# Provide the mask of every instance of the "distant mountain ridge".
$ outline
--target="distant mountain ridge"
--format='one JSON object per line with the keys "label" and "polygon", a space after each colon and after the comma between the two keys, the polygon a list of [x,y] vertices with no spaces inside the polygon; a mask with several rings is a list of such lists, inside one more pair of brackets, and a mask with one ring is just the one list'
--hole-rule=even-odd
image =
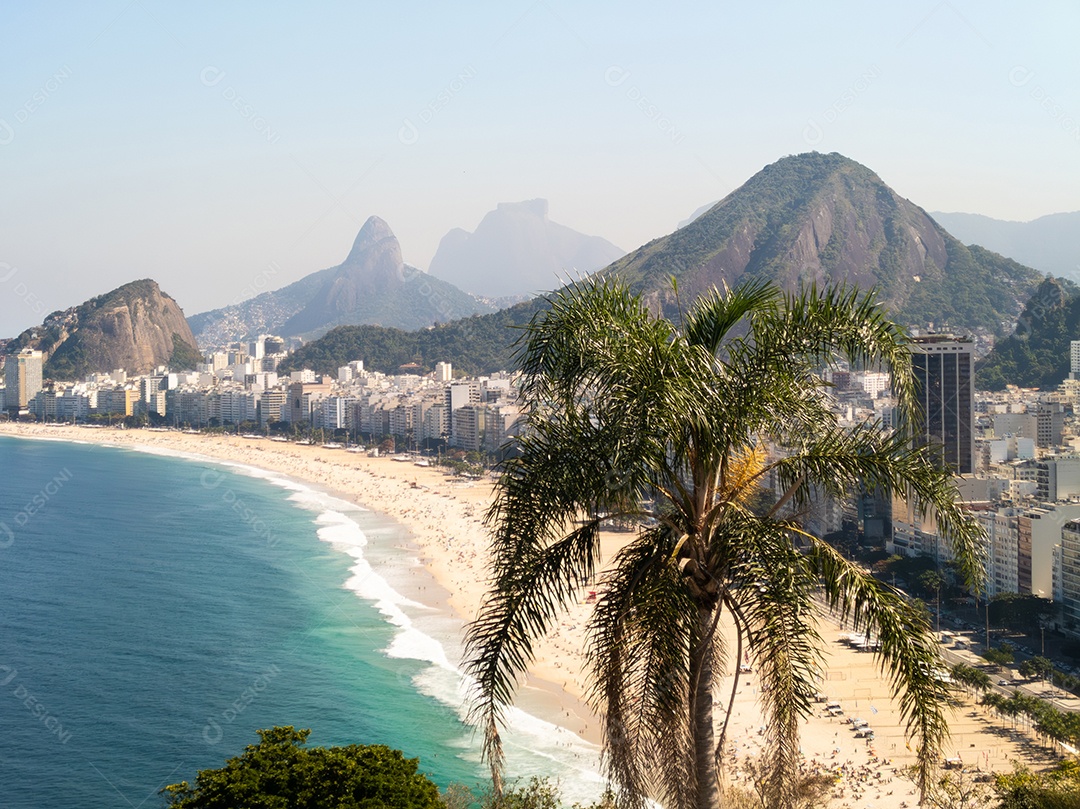
{"label": "distant mountain ridge", "polygon": [[406,329],[422,328],[473,314],[493,312],[495,307],[480,301],[448,283],[407,265],[402,261],[400,244],[387,223],[376,216],[371,216],[360,230],[347,257],[340,265],[313,273],[279,290],[264,293],[242,303],[193,316],[191,320],[193,331],[203,346],[223,344],[265,333],[314,338],[339,325],[371,324]]}
{"label": "distant mountain ridge", "polygon": [[456,227],[443,237],[429,267],[430,273],[475,295],[494,298],[537,294],[560,286],[567,277],[588,274],[605,266],[625,254],[624,250],[599,237],[586,235],[549,220],[547,199],[536,199],[517,203],[499,203],[496,209],[486,214],[473,234]]}
{"label": "distant mountain ridge", "polygon": [[1026,222],[1000,220],[978,214],[933,212],[931,216],[951,233],[963,242],[978,244],[1043,272],[1065,277],[1080,282],[1080,211],[1072,212],[1051,214]]}
{"label": "distant mountain ridge", "polygon": [[127,284],[75,307],[50,314],[41,326],[26,330],[7,346],[8,351],[31,348],[43,351],[46,356],[44,372],[47,377],[63,380],[78,380],[90,373],[122,369],[133,375],[144,374],[161,365],[170,365],[175,370],[191,370],[202,359],[196,348],[196,341],[178,304],[152,280],[144,279]]}
{"label": "distant mountain ridge", "polygon": [[[645,245],[599,272],[622,275],[643,294],[663,305],[670,316],[678,317],[678,306],[669,279],[677,277],[682,306],[712,286],[734,285],[746,277],[768,277],[790,288],[804,282],[845,281],[878,289],[882,300],[903,325],[923,327],[929,324],[987,337],[1009,331],[1042,278],[1038,272],[976,246],[966,247],[937,225],[921,208],[899,197],[869,169],[841,155],[812,153],[782,159],[764,169],[682,229]],[[445,324],[436,329],[406,334],[371,328],[335,331],[290,358],[290,369],[311,361],[311,367],[331,369],[359,357],[376,369],[396,367],[400,348],[422,364],[443,360],[476,374],[510,368],[513,342],[521,335],[520,327],[547,304],[541,298],[496,313]]]}

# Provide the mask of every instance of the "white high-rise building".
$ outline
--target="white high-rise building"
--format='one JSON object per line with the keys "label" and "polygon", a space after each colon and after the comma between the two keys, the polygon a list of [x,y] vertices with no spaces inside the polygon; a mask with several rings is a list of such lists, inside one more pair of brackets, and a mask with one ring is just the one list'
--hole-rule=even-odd
{"label": "white high-rise building", "polygon": [[444,383],[451,382],[453,378],[452,364],[448,362],[437,362],[435,368],[435,381],[437,382]]}
{"label": "white high-rise building", "polygon": [[43,372],[43,354],[39,351],[24,349],[18,353],[8,355],[5,364],[5,408],[10,409],[24,409],[42,388]]}
{"label": "white high-rise building", "polygon": [[1075,340],[1070,342],[1070,379],[1080,379],[1080,340]]}

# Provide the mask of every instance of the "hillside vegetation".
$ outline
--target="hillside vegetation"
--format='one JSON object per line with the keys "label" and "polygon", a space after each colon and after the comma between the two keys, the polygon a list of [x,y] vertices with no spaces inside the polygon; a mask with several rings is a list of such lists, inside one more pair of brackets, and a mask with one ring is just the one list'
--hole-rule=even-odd
{"label": "hillside vegetation", "polygon": [[413,332],[377,326],[346,326],[335,328],[319,339],[302,347],[289,356],[279,369],[281,373],[308,368],[324,374],[335,374],[337,368],[352,360],[363,359],[366,369],[395,374],[400,366],[414,361],[426,371],[432,371],[436,362],[451,362],[455,370],[471,375],[491,373],[512,368],[513,343],[532,315],[548,304],[542,299],[535,299],[490,315],[472,317]]}
{"label": "hillside vegetation", "polygon": [[[685,227],[645,245],[599,272],[620,275],[672,319],[698,295],[717,287],[736,285],[745,278],[769,278],[790,291],[808,283],[847,283],[878,291],[879,298],[897,321],[909,327],[927,327],[990,338],[1008,334],[1042,277],[1034,270],[977,246],[965,246],[946,232],[919,207],[897,195],[869,169],[841,155],[812,153],[785,158],[761,170],[743,185]],[[352,359],[363,359],[372,370],[393,371],[408,361],[430,370],[437,361],[448,361],[465,373],[483,373],[509,368],[516,331],[545,301],[537,299],[491,315],[475,316],[415,332],[369,327],[337,328],[297,353],[284,368],[306,367],[329,373]],[[678,298],[672,288],[672,277],[677,281]]]}
{"label": "hillside vegetation", "polygon": [[998,341],[989,355],[976,365],[976,387],[986,390],[1002,390],[1008,383],[1026,387],[1053,388],[1068,376],[1070,365],[1070,341],[1080,338],[1080,288],[1068,280],[1048,277],[1039,287],[1026,305],[1014,331],[1008,338]]}

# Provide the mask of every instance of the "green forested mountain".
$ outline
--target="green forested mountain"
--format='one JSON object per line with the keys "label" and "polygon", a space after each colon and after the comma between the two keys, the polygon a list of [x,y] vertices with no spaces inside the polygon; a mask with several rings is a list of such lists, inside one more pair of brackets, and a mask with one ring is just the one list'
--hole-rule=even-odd
{"label": "green forested mountain", "polygon": [[475,375],[511,368],[513,346],[521,327],[547,302],[538,298],[489,315],[476,316],[417,331],[407,331],[376,326],[346,326],[335,328],[321,338],[302,347],[288,357],[278,370],[282,373],[307,368],[326,374],[335,374],[337,368],[353,360],[362,359],[367,369],[394,374],[401,365],[415,361],[427,372],[439,361],[451,362],[456,370]]}
{"label": "green forested mountain", "polygon": [[[977,246],[964,246],[935,223],[922,209],[897,195],[869,169],[841,155],[812,153],[785,158],[767,167],[685,227],[645,245],[599,272],[623,275],[633,287],[673,317],[698,294],[727,283],[731,287],[746,277],[767,277],[792,290],[802,283],[847,282],[878,290],[882,300],[901,324],[922,329],[928,326],[987,337],[1007,334],[1042,277],[1038,272]],[[414,333],[374,328],[337,329],[297,353],[287,367],[305,366],[329,372],[353,358],[362,360],[382,371],[413,359],[428,369],[437,361],[449,361],[466,372],[486,372],[509,367],[515,325],[521,325],[544,302],[534,301],[494,314],[470,318]],[[672,289],[671,278],[678,281],[678,300]]]}
{"label": "green forested mountain", "polygon": [[976,365],[976,386],[985,390],[999,390],[1012,383],[1024,387],[1053,388],[1068,376],[1070,361],[1070,341],[1080,339],[1080,289],[1069,280],[1047,277],[1028,301],[1012,335],[997,342],[989,355]]}
{"label": "green forested mountain", "polygon": [[771,278],[789,289],[806,282],[844,281],[878,289],[883,301],[903,325],[923,328],[929,325],[961,332],[1006,333],[1042,276],[1038,272],[978,247],[966,247],[937,225],[923,209],[899,196],[868,168],[839,154],[809,153],[785,158],[762,169],[747,182],[683,228],[647,244],[609,266],[604,272],[618,273],[674,311],[677,305],[667,280],[674,275],[684,301],[714,286],[733,285],[746,276]]}

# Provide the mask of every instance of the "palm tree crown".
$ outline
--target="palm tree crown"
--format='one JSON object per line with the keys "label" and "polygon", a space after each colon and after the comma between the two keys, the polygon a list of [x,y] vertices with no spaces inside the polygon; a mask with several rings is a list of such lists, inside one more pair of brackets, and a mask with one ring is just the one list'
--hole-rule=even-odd
{"label": "palm tree crown", "polygon": [[[917,738],[922,771],[928,775],[947,732],[938,648],[924,613],[801,528],[795,515],[815,497],[841,497],[859,486],[902,494],[934,514],[964,573],[973,584],[982,576],[978,527],[958,506],[951,478],[903,428],[886,431],[876,423],[843,430],[828,406],[820,370],[838,358],[891,368],[901,425],[918,423],[908,338],[866,295],[844,287],[786,292],[759,280],[698,298],[679,326],[656,315],[618,279],[579,281],[550,296],[550,309],[535,315],[517,346],[528,418],[512,459],[506,462],[487,520],[493,535],[491,590],[467,637],[469,669],[479,684],[473,712],[485,730],[485,752],[499,788],[502,762],[500,715],[533,655],[533,645],[600,567],[598,531],[609,520],[636,520],[640,530],[606,566],[590,628],[591,700],[603,719],[605,763],[621,804],[637,807],[652,795],[669,807],[714,809],[720,802],[718,772],[724,736],[714,729],[713,695],[718,676],[731,659],[751,655],[762,678],[770,803],[790,806],[798,764],[798,726],[821,683],[816,597],[880,641],[879,662],[897,694],[909,734]],[[726,649],[717,628],[722,615],[736,627],[737,649]],[[761,508],[759,494],[775,491],[776,501]]]}

